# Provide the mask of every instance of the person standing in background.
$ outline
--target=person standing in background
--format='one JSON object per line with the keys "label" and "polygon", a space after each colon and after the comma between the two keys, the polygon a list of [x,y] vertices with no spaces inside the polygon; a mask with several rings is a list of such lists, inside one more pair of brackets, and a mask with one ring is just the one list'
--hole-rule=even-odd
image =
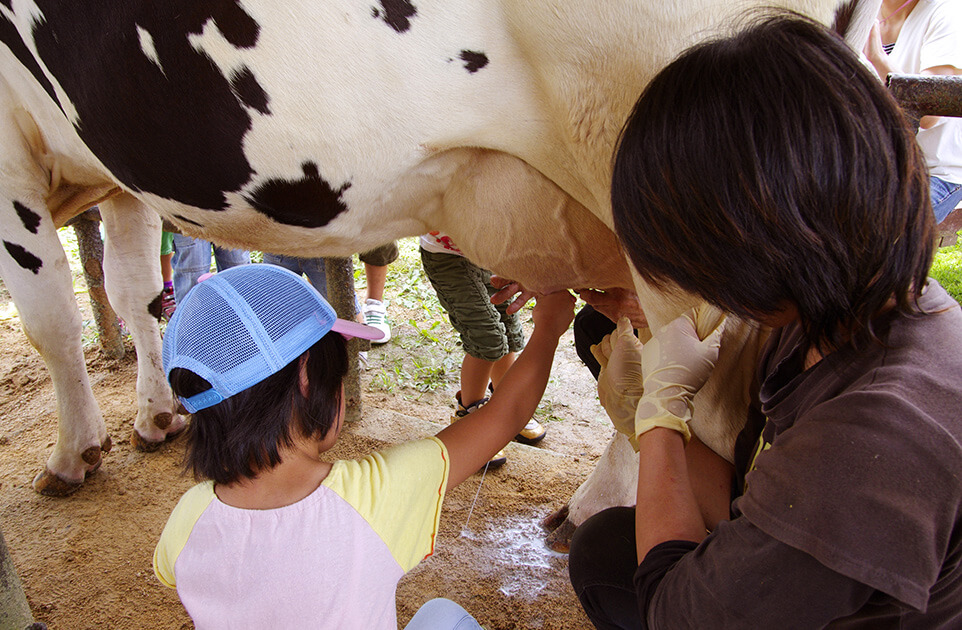
{"label": "person standing in background", "polygon": [[[879,20],[872,30],[864,51],[866,56],[882,80],[890,73],[934,75],[962,75],[962,3],[957,0],[882,0]],[[962,200],[962,118],[925,116],[921,121],[917,139],[924,153],[929,169],[932,204],[937,223],[941,223]]]}

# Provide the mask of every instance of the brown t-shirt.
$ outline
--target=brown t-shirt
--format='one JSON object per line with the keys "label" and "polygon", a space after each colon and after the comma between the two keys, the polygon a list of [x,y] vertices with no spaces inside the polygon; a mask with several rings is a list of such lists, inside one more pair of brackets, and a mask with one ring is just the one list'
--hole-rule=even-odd
{"label": "brown t-shirt", "polygon": [[653,550],[635,573],[640,605],[651,628],[717,627],[722,628],[962,628],[962,310],[933,280],[919,303],[926,316],[893,318],[885,347],[876,345],[861,352],[845,349],[832,353],[810,369],[802,370],[799,327],[791,325],[772,334],[759,367],[759,399],[766,423],[747,470],[744,494],[732,504],[733,521],[722,524],[691,552],[668,543]]}

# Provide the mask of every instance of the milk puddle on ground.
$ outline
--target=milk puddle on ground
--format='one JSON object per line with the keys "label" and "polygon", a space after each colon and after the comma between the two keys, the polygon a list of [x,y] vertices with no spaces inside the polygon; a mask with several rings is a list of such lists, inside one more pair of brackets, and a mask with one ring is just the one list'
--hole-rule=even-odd
{"label": "milk puddle on ground", "polygon": [[466,527],[462,529],[461,537],[478,542],[490,561],[491,573],[503,576],[502,585],[499,589],[504,596],[532,600],[547,586],[548,578],[557,576],[557,572],[566,570],[566,555],[554,552],[545,545],[545,531],[539,526],[543,517],[532,513],[515,515],[499,519],[496,530],[478,532]]}

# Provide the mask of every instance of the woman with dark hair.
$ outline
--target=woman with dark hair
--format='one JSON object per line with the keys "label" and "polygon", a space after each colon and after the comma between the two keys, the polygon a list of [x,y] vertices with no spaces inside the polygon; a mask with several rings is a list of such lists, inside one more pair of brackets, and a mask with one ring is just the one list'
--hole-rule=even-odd
{"label": "woman with dark hair", "polygon": [[[709,376],[717,355],[718,330],[704,338],[698,334],[699,313],[693,311],[667,325],[642,346],[625,322],[596,349],[604,371],[614,372],[635,412],[632,436],[640,455],[637,506],[607,510],[586,521],[574,535],[569,566],[572,582],[590,618],[598,628],[917,628],[962,627],[962,382],[962,311],[927,274],[933,252],[934,228],[924,159],[894,100],[838,37],[817,24],[789,14],[763,18],[736,35],[694,47],[666,68],[645,90],[624,129],[614,165],[612,200],[616,231],[642,278],[658,287],[679,287],[736,316],[773,328],[758,365],[750,418],[736,446],[734,468],[689,441],[690,400]],[[625,406],[608,391],[607,407]]]}

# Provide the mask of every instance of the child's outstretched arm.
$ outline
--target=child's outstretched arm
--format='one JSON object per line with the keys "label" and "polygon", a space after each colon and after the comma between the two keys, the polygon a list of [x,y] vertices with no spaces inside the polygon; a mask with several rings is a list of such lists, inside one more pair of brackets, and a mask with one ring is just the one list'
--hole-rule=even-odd
{"label": "child's outstretched arm", "polygon": [[555,351],[560,337],[568,328],[573,318],[574,297],[565,290],[539,297],[533,313],[535,327],[523,351],[505,375],[488,403],[479,409],[442,430],[437,436],[446,446],[451,460],[447,488],[453,488],[485,465],[487,461],[517,435],[534,413],[546,387]]}

